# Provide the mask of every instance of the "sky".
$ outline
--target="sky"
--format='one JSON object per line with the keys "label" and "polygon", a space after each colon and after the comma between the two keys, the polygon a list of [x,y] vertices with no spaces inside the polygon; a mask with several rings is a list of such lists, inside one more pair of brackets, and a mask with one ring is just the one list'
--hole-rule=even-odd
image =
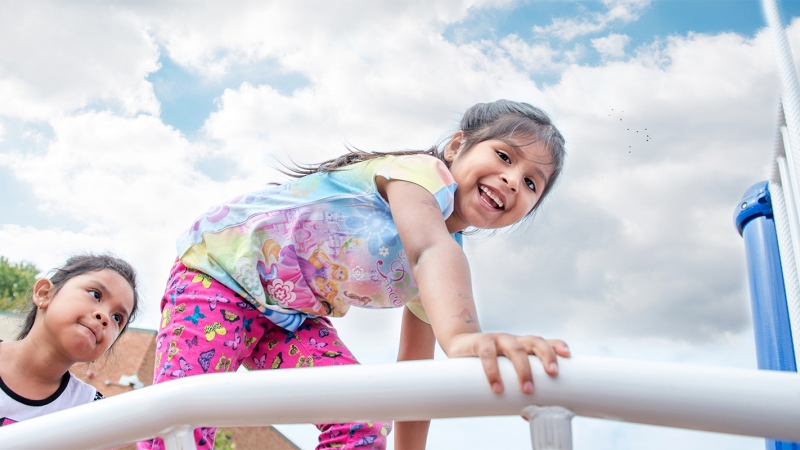
{"label": "sky", "polygon": [[[384,1],[355,0],[338,2],[2,2],[0,10],[0,253],[13,261],[31,261],[46,272],[77,251],[111,252],[132,262],[140,273],[145,311],[134,326],[156,329],[160,296],[175,255],[175,239],[199,215],[217,203],[285,178],[273,168],[286,161],[313,162],[343,154],[346,144],[368,150],[424,149],[455,132],[461,113],[474,103],[506,98],[539,105],[549,113],[566,138],[568,155],[564,176],[533,221],[513,230],[467,237],[465,247],[471,265],[479,318],[484,329],[565,339],[575,354],[744,368],[756,368],[743,245],[733,223],[733,210],[747,187],[768,177],[776,131],[780,86],[759,2],[749,0],[681,0],[527,1],[502,0]],[[575,449],[762,449],[764,440],[576,417],[573,422]],[[531,448],[527,423],[517,417],[434,420],[428,444],[431,449]],[[335,323],[343,339],[364,364],[388,364],[396,359],[400,311],[353,310]],[[800,2],[783,0],[781,4],[795,59],[800,55]],[[278,427],[305,450],[316,445],[315,429],[308,424]]]}

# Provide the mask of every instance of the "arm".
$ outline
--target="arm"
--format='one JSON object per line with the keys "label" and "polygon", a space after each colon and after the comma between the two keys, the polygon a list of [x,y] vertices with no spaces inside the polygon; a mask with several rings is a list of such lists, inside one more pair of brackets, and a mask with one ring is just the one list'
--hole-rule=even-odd
{"label": "arm", "polygon": [[[434,354],[435,338],[431,326],[425,323],[415,316],[408,308],[404,308],[398,361],[402,361],[426,359],[432,359]],[[414,449],[425,449],[430,421],[416,421],[414,422],[395,422],[395,448],[399,450]]]}
{"label": "arm", "polygon": [[481,358],[489,382],[495,392],[502,392],[503,386],[497,363],[497,355],[504,355],[512,362],[518,375],[520,388],[526,393],[532,393],[533,388],[531,371],[527,354],[535,354],[541,359],[547,372],[554,376],[557,372],[556,353],[566,357],[570,353],[562,341],[549,341],[533,336],[516,336],[500,333],[482,333],[478,321],[472,294],[469,266],[465,254],[450,235],[436,201],[430,193],[416,184],[399,180],[391,181],[377,177],[378,190],[388,201],[415,280],[418,286],[423,305],[430,319],[435,338],[449,357],[477,356]]}

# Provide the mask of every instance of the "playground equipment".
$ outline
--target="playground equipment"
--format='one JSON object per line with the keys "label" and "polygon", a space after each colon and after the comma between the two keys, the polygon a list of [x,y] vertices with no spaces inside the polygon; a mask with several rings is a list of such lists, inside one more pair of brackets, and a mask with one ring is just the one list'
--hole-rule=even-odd
{"label": "playground equipment", "polygon": [[[534,439],[535,449],[570,449],[569,419],[574,415],[684,428],[800,441],[800,383],[796,374],[774,371],[762,371],[621,360],[577,356],[561,360],[558,378],[547,377],[538,359],[530,357],[537,388],[532,396],[509,387],[501,396],[493,393],[487,385],[480,360],[473,358],[405,362],[385,365],[324,367],[313,370],[260,371],[206,375],[172,381],[1,428],[0,437],[3,449],[50,449],[56,442],[59,449],[105,448],[158,435],[164,438],[167,449],[195,449],[191,429],[202,426],[262,426],[268,424],[353,421],[368,417],[378,420],[420,420],[436,418],[527,414],[532,428],[540,431]],[[515,386],[516,374],[510,361],[500,358],[500,370],[506,386]],[[323,381],[332,379],[359,380],[358,384],[342,385],[333,390]],[[557,408],[529,409],[529,405],[561,405]],[[326,399],[309,409],[310,399]]]}
{"label": "playground equipment", "polygon": [[[1,448],[28,449],[52,448],[73,449],[106,448],[161,435],[168,450],[195,448],[192,429],[203,426],[260,426],[273,424],[354,421],[367,417],[377,420],[425,420],[435,418],[524,414],[530,421],[534,450],[567,450],[572,448],[570,421],[574,415],[699,430],[765,437],[767,450],[800,450],[800,423],[800,377],[797,372],[800,348],[800,205],[800,85],[776,0],[761,0],[773,36],[782,86],[781,117],[772,173],[768,182],[761,182],[748,189],[735,211],[735,224],[745,240],[759,371],[581,357],[562,359],[558,378],[546,376],[538,359],[530,357],[537,389],[534,395],[525,395],[511,387],[499,396],[489,389],[479,359],[404,362],[390,365],[331,367],[308,370],[217,374],[181,379],[1,428],[0,443]],[[515,386],[516,375],[509,361],[500,357],[501,374],[507,387]],[[359,384],[330,390],[323,381],[333,378],[359,380]],[[308,409],[309,399],[327,399]]]}
{"label": "playground equipment", "polygon": [[[800,198],[800,102],[800,84],[778,6],[777,0],[762,0],[764,11],[772,36],[782,87],[780,118],[772,171],[769,182],[757,183],[746,192],[735,214],[736,226],[745,241],[758,364],[759,369],[797,373],[797,362],[800,355],[800,279],[798,275],[800,252],[800,219],[797,202]],[[800,450],[800,443],[785,442],[767,439],[766,450]]]}

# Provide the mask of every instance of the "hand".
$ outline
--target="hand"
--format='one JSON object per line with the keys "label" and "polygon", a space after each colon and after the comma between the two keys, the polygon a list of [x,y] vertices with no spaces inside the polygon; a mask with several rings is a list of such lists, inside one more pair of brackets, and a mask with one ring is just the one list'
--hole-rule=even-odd
{"label": "hand", "polygon": [[506,356],[513,364],[517,373],[520,389],[527,394],[533,394],[533,380],[528,355],[532,354],[537,356],[542,361],[545,372],[552,376],[557,375],[558,371],[557,356],[570,357],[570,352],[566,343],[560,340],[548,340],[535,336],[518,336],[502,333],[465,333],[453,337],[450,341],[446,352],[449,357],[464,357],[475,356],[480,357],[488,380],[494,393],[501,393],[504,388],[497,361],[497,357],[501,355]]}

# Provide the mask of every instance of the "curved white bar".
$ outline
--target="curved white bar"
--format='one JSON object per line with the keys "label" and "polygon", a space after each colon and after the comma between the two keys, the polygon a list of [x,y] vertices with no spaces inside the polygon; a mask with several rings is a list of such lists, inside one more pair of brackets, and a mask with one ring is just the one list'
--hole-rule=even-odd
{"label": "curved white bar", "polygon": [[800,376],[796,373],[748,370],[584,357],[560,360],[561,371],[557,379],[546,376],[538,359],[531,357],[537,393],[529,396],[520,393],[512,365],[502,357],[500,363],[507,390],[503,395],[492,394],[478,359],[469,358],[434,361],[417,361],[375,366],[349,366],[197,376],[153,386],[43,417],[0,428],[0,447],[28,449],[52,448],[72,449],[105,448],[158,435],[187,424],[191,426],[258,426],[267,424],[369,420],[417,420],[433,418],[520,414],[525,405],[561,405],[582,416],[763,437],[800,442]]}

